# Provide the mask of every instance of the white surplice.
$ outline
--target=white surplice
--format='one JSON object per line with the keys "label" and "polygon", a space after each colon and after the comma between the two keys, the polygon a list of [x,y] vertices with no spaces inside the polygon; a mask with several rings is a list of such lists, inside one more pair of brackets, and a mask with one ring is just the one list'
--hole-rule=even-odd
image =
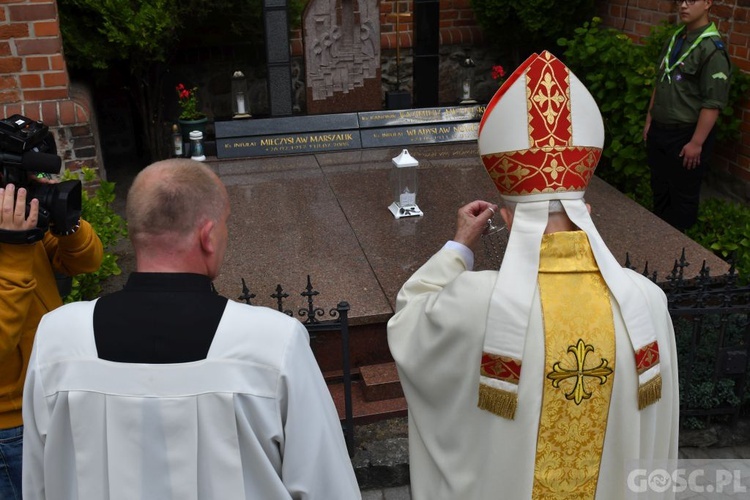
{"label": "white surplice", "polygon": [[[388,339],[408,404],[411,488],[413,500],[530,499],[532,494],[537,437],[545,378],[544,333],[538,287],[535,295],[523,355],[523,375],[520,379],[517,409],[514,420],[505,419],[477,407],[480,363],[490,300],[498,275],[497,271],[467,272],[466,256],[447,245],[421,267],[404,285],[397,297],[397,312],[388,325]],[[628,476],[637,465],[646,465],[650,459],[677,459],[679,403],[676,350],[672,325],[664,294],[648,279],[634,272],[626,275],[648,298],[650,312],[658,333],[662,382],[662,399],[638,411],[638,382],[633,349],[617,304],[612,302],[615,329],[616,369],[597,487],[596,499],[611,500],[629,498]],[[652,493],[638,498],[664,498],[663,494]],[[631,484],[638,486],[642,476],[631,476]]]}
{"label": "white surplice", "polygon": [[28,372],[23,403],[24,435],[23,491],[25,500],[186,500],[291,499],[349,500],[361,498],[335,407],[309,346],[308,334],[300,322],[267,308],[249,306],[229,301],[205,360],[176,364],[135,364],[111,362],[97,358],[92,321],[95,301],[66,305],[45,316],[40,324]]}

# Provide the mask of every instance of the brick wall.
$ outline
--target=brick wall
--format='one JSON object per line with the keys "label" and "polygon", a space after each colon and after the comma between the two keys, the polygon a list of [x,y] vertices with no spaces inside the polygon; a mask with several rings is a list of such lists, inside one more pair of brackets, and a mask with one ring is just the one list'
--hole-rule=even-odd
{"label": "brick wall", "polygon": [[[480,44],[482,40],[482,34],[478,25],[469,0],[440,0],[440,45],[465,45]],[[400,32],[400,48],[412,48],[414,42],[413,19],[413,0],[380,0],[380,10],[381,50],[396,49],[399,45],[398,36]],[[290,36],[291,51],[293,56],[303,56],[302,34],[300,30],[293,30]]]}
{"label": "brick wall", "polygon": [[[672,2],[664,0],[611,0],[598,2],[599,14],[605,25],[619,29],[637,41],[649,34],[650,27],[664,20],[677,21],[676,8]],[[750,201],[750,96],[746,96],[745,100],[737,112],[742,118],[741,136],[735,143],[720,145],[717,149],[712,168],[718,179],[730,194],[745,201]],[[750,0],[720,0],[714,2],[711,12],[711,18],[715,23],[727,42],[731,59],[741,71],[750,72]],[[732,182],[741,179],[743,183]]]}
{"label": "brick wall", "polygon": [[63,54],[56,0],[0,0],[0,119],[17,113],[35,120],[41,120],[50,127],[56,139],[59,154],[63,159],[64,169],[77,170],[84,166],[99,170],[102,163],[91,98],[86,89],[78,88],[70,83]]}

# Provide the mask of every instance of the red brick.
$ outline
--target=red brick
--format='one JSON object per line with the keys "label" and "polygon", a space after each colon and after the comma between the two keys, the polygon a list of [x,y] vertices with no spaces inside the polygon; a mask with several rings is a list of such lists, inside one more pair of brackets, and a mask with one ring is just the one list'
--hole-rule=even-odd
{"label": "red brick", "polygon": [[[5,22],[6,20],[6,10],[4,9],[0,9],[0,22]],[[2,3],[1,1],[0,3]]]}
{"label": "red brick", "polygon": [[22,59],[18,57],[4,57],[0,59],[0,74],[17,73],[22,69]]}
{"label": "red brick", "polygon": [[24,23],[17,23],[11,24],[0,25],[0,39],[5,40],[17,38],[24,38],[29,36],[29,26]]}
{"label": "red brick", "polygon": [[23,109],[23,115],[35,121],[37,121],[41,119],[40,111],[39,107],[39,103],[25,103]]}
{"label": "red brick", "polygon": [[7,76],[0,76],[0,90],[14,89],[18,87],[18,83],[15,77]]}
{"label": "red brick", "polygon": [[61,42],[59,37],[53,38],[16,40],[17,51],[18,55],[29,55],[52,54],[56,54],[61,53]]}
{"label": "red brick", "polygon": [[4,41],[0,41],[0,57],[2,57],[11,55],[11,50],[10,45],[9,43]]}
{"label": "red brick", "polygon": [[[71,135],[75,138],[83,137],[87,137],[91,135],[91,131],[90,126],[86,125],[81,125],[77,126],[71,127],[70,128]],[[74,103],[77,115],[81,107],[79,104]],[[76,145],[78,145],[78,141],[76,141]],[[83,120],[84,123],[88,120]]]}
{"label": "red brick", "polygon": [[400,43],[401,48],[409,48],[413,47],[413,41],[412,34],[413,33],[410,32],[406,33],[400,33],[399,36]]}
{"label": "red brick", "polygon": [[57,13],[55,3],[51,2],[45,4],[38,2],[33,4],[10,5],[8,8],[10,22],[47,20],[56,19]]}
{"label": "red brick", "polygon": [[379,10],[382,18],[383,15],[388,14],[394,11],[394,7],[392,3],[390,2],[382,2],[381,1]]}
{"label": "red brick", "polygon": [[23,109],[22,108],[22,104],[18,103],[19,104],[15,104],[7,105],[5,108],[5,116],[9,116],[15,114],[22,114]]}
{"label": "red brick", "polygon": [[54,123],[54,124],[58,123],[57,103],[55,102],[46,101],[41,103],[42,111],[42,115],[41,120],[48,124]]}
{"label": "red brick", "polygon": [[59,110],[60,123],[63,125],[75,125],[75,106],[73,102],[68,100],[66,100],[59,103]]}
{"label": "red brick", "polygon": [[[76,105],[76,115],[77,123],[86,123],[90,122],[90,119],[88,111],[81,106],[80,105]],[[90,133],[90,130],[87,132]]]}
{"label": "red brick", "polygon": [[50,69],[49,61],[49,57],[43,56],[36,57],[30,56],[25,58],[25,65],[27,71],[45,71]]}
{"label": "red brick", "polygon": [[454,10],[450,10],[446,11],[442,11],[440,14],[440,21],[447,20],[456,19],[460,16],[459,15],[458,11]]}
{"label": "red brick", "polygon": [[65,67],[65,62],[64,58],[61,54],[57,54],[50,57],[50,69],[55,70],[64,70],[66,66]]}
{"label": "red brick", "polygon": [[58,36],[60,35],[60,28],[58,23],[55,19],[55,21],[43,21],[34,23],[34,32],[37,37]]}
{"label": "red brick", "polygon": [[[15,90],[10,90],[6,91],[0,91],[0,104],[11,103],[15,103],[20,101],[20,93]],[[7,113],[3,116],[8,116],[13,113]]]}
{"label": "red brick", "polygon": [[23,89],[37,89],[41,87],[42,80],[39,74],[20,74],[19,77],[20,87]]}
{"label": "red brick", "polygon": [[735,59],[742,59],[747,60],[750,53],[748,47],[738,46],[734,46],[730,45],[729,48],[730,55]]}
{"label": "red brick", "polygon": [[45,87],[58,87],[67,86],[69,82],[68,80],[68,76],[66,72],[56,72],[52,73],[46,73],[43,78]]}
{"label": "red brick", "polygon": [[23,96],[24,100],[31,101],[42,101],[58,99],[64,99],[68,97],[68,88],[62,89],[52,89],[32,90],[24,91]]}

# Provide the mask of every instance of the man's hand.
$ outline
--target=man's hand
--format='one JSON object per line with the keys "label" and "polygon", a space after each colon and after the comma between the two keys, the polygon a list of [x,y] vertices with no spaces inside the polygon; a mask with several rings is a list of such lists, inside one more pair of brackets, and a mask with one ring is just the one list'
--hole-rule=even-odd
{"label": "man's hand", "polygon": [[702,146],[691,141],[684,146],[681,151],[679,156],[683,158],[683,166],[688,170],[694,169],[700,165],[701,158]]}
{"label": "man's hand", "polygon": [[32,199],[30,203],[30,209],[28,217],[26,217],[26,204],[27,190],[24,188],[19,188],[16,197],[16,187],[12,184],[8,184],[4,189],[0,187],[0,229],[12,231],[21,231],[33,229],[37,226],[39,203],[38,199]]}
{"label": "man's hand", "polygon": [[474,252],[482,234],[488,227],[487,222],[497,211],[497,205],[492,204],[481,200],[476,200],[460,208],[458,212],[456,230],[453,240],[466,246]]}

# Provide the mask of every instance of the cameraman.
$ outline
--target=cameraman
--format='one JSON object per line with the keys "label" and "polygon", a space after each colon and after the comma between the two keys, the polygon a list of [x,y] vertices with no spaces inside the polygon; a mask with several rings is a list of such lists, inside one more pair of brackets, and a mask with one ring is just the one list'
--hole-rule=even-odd
{"label": "cameraman", "polygon": [[[0,238],[0,498],[4,500],[21,500],[22,436],[23,432],[21,406],[24,381],[38,323],[44,314],[62,305],[56,282],[55,271],[71,275],[96,271],[102,262],[103,250],[101,242],[90,225],[81,219],[79,224],[65,231],[65,235],[56,235],[53,228],[45,233],[42,239],[33,243],[19,244],[3,243]],[[26,213],[27,188],[18,188],[10,183],[0,190],[0,231],[7,235],[17,231],[24,232],[37,227],[39,200],[30,200],[28,217]]]}

